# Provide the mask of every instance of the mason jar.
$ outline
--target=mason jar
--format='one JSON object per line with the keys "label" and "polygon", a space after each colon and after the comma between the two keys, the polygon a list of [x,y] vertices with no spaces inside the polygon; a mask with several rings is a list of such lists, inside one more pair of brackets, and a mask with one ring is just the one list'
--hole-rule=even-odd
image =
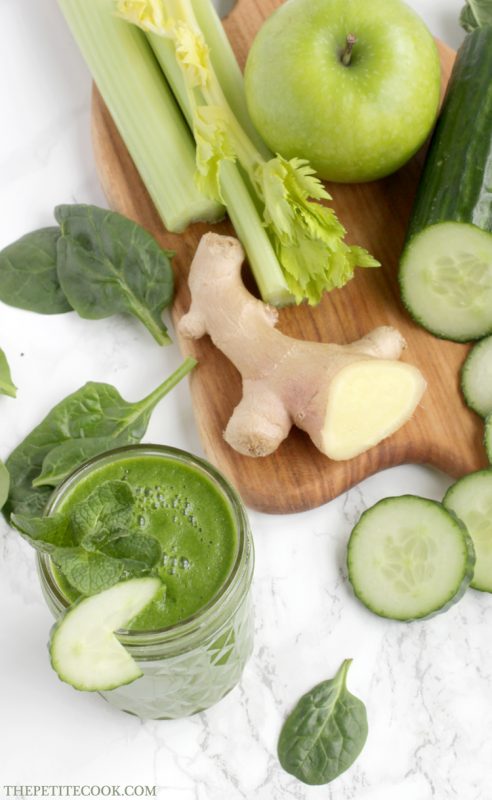
{"label": "mason jar", "polygon": [[[148,455],[179,462],[191,467],[211,482],[227,504],[234,524],[237,544],[232,567],[225,581],[210,601],[191,616],[171,626],[155,630],[120,629],[116,633],[118,638],[138,664],[143,675],[132,683],[100,693],[111,705],[142,718],[172,719],[195,714],[215,704],[238,683],[253,646],[253,616],[250,591],[254,564],[254,549],[246,512],[238,495],[222,475],[207,462],[188,453],[174,448],[156,445],[135,445],[107,452],[92,459],[76,470],[55,489],[45,513],[49,515],[55,514],[69,494],[79,483],[104,465],[137,456]],[[38,553],[38,566],[44,597],[56,619],[72,604],[63,581],[47,554]]]}

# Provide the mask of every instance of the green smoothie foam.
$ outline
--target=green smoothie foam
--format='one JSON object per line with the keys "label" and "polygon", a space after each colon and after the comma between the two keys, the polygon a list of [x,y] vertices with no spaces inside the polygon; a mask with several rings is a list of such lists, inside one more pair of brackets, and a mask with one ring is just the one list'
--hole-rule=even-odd
{"label": "green smoothie foam", "polygon": [[[76,505],[87,498],[95,488],[107,481],[126,480],[134,492],[135,500],[131,531],[153,536],[159,540],[163,553],[158,573],[163,583],[163,590],[130,625],[131,630],[154,630],[174,625],[187,619],[209,603],[220,590],[230,575],[237,555],[238,543],[235,523],[227,501],[210,479],[193,467],[172,458],[148,454],[127,456],[97,466],[75,483],[57,507],[57,512],[68,515]],[[76,596],[57,570],[57,578],[63,591],[72,601]]]}

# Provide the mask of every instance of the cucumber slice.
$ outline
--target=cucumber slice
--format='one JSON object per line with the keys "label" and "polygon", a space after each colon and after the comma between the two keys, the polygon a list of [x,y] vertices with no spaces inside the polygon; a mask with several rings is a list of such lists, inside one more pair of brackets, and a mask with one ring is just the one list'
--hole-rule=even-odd
{"label": "cucumber slice", "polygon": [[415,320],[437,336],[462,341],[478,339],[492,332],[492,194],[491,190],[492,140],[492,26],[485,25],[466,36],[457,56],[441,112],[430,145],[411,217],[400,273],[403,300]]}
{"label": "cucumber slice", "polygon": [[106,691],[134,681],[142,674],[138,665],[114,635],[114,631],[127,626],[129,622],[146,607],[161,587],[161,582],[158,578],[144,577],[121,582],[102,592],[80,600],[70,607],[52,629],[49,647],[52,666],[60,678],[77,689],[85,691]]}
{"label": "cucumber slice", "polygon": [[492,414],[487,417],[485,422],[484,441],[485,449],[488,460],[492,465]]}
{"label": "cucumber slice", "polygon": [[420,325],[439,337],[461,342],[478,339],[492,332],[492,235],[472,225],[454,222],[445,222],[428,227],[411,239],[405,249],[400,266],[400,284],[402,299],[409,312]]}
{"label": "cucumber slice", "polygon": [[425,618],[446,610],[461,598],[472,578],[475,559],[473,544],[463,524],[438,502],[410,495],[384,499],[363,513],[351,534],[348,546],[348,567],[349,579],[356,595],[369,609],[380,616],[406,621]]}
{"label": "cucumber slice", "polygon": [[482,417],[488,416],[492,411],[492,336],[489,336],[478,343],[472,348],[463,366],[461,373],[461,386],[467,405]]}
{"label": "cucumber slice", "polygon": [[476,561],[474,575],[470,585],[474,588],[483,591],[492,592],[492,468],[473,473],[462,478],[450,487],[443,500],[445,507],[454,513],[465,524],[473,542],[476,554]]}

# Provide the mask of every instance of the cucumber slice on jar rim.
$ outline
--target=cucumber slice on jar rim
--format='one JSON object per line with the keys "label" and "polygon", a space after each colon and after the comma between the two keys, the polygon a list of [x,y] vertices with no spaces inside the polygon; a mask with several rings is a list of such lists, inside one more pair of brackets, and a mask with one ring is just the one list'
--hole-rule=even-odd
{"label": "cucumber slice on jar rim", "polygon": [[463,521],[473,541],[476,554],[476,562],[471,587],[481,591],[492,592],[492,469],[485,469],[466,476],[457,481],[447,492],[442,503],[458,517]]}
{"label": "cucumber slice on jar rim", "polygon": [[492,234],[471,224],[452,222],[442,222],[426,228],[411,238],[404,250],[400,270],[400,284],[402,300],[414,320],[438,337],[463,342],[481,338],[492,332]]}
{"label": "cucumber slice on jar rim", "polygon": [[144,577],[121,582],[99,593],[76,601],[63,615],[53,627],[49,645],[51,664],[61,680],[82,691],[106,691],[134,681],[142,675],[141,669],[116,637],[114,632],[124,627],[148,605],[162,586],[160,578]]}
{"label": "cucumber slice on jar rim", "polygon": [[461,598],[472,579],[475,560],[473,543],[462,522],[437,502],[411,495],[383,499],[362,514],[349,539],[347,558],[349,579],[356,595],[367,608],[380,616],[402,621],[422,619],[446,610]]}

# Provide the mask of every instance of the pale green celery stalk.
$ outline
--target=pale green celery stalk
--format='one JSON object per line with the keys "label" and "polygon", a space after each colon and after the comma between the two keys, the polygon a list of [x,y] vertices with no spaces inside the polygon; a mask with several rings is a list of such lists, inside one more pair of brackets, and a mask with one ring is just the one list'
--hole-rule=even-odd
{"label": "pale green celery stalk", "polygon": [[142,179],[167,229],[174,232],[181,232],[193,221],[216,221],[224,216],[223,206],[200,191],[195,182],[195,149],[192,135],[182,116],[166,83],[144,34],[138,29],[115,16],[113,0],[58,0],[62,12]]}
{"label": "pale green celery stalk", "polygon": [[198,184],[206,194],[224,201],[224,166],[237,161],[247,174],[252,188],[262,205],[262,219],[287,286],[297,302],[319,303],[324,291],[342,287],[352,278],[356,266],[371,267],[380,265],[364,249],[344,243],[345,230],[338,220],[333,209],[323,205],[322,201],[331,199],[307,161],[299,158],[285,159],[278,155],[269,159],[263,155],[241,125],[230,106],[215,70],[208,43],[198,23],[191,0],[114,0],[122,17],[161,39],[166,44],[160,45],[153,39],[154,52],[163,52],[163,65],[169,63],[168,41],[173,45],[175,59],[181,72],[184,88],[179,91],[186,95],[197,147],[197,164]]}
{"label": "pale green celery stalk", "polygon": [[228,103],[242,127],[263,157],[268,160],[272,157],[272,153],[261,138],[253,124],[247,108],[244,86],[243,75],[221,20],[218,15],[211,0],[191,0],[191,4],[199,26],[210,49],[210,58],[214,69]]}
{"label": "pale green celery stalk", "polygon": [[[220,167],[220,189],[229,215],[236,232],[245,249],[250,266],[262,298],[266,302],[278,306],[289,304],[294,300],[289,291],[281,268],[257,207],[238,166],[230,161],[223,161]],[[194,120],[189,96],[180,68],[175,56],[175,49],[172,41],[153,33],[147,35],[159,63],[179,104],[191,128]]]}

